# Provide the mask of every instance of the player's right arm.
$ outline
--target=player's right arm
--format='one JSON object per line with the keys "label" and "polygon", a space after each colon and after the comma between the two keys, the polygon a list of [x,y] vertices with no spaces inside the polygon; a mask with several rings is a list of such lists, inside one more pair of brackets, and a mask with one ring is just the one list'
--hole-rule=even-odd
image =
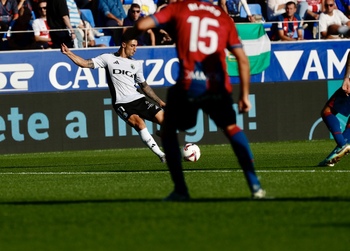
{"label": "player's right arm", "polygon": [[68,47],[63,43],[62,45],[61,43],[61,52],[70,58],[74,63],[80,67],[85,68],[94,68],[94,64],[92,60],[90,59],[84,59],[75,54],[71,51],[70,51]]}

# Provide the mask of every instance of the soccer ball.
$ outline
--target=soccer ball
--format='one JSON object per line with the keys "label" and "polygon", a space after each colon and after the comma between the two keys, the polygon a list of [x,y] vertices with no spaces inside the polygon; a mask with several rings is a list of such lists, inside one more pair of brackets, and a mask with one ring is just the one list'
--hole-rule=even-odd
{"label": "soccer ball", "polygon": [[192,143],[187,143],[183,148],[183,156],[184,160],[194,162],[198,161],[201,155],[200,150],[200,149],[196,144]]}

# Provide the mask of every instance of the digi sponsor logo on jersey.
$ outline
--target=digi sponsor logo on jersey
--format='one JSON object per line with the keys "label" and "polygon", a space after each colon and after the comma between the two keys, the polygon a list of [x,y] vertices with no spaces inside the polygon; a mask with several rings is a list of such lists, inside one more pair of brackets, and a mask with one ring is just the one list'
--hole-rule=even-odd
{"label": "digi sponsor logo on jersey", "polygon": [[30,64],[22,63],[24,64],[0,64],[0,92],[17,91],[27,91],[28,89],[28,80],[33,77],[34,73],[34,67]]}
{"label": "digi sponsor logo on jersey", "polygon": [[134,74],[131,72],[126,70],[118,69],[113,69],[113,74],[118,74],[119,76],[119,74],[128,76],[129,77],[134,78]]}

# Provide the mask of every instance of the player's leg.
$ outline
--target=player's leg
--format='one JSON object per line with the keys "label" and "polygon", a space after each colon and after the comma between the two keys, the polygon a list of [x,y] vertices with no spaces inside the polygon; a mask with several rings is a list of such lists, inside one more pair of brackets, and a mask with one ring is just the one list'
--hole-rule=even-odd
{"label": "player's leg", "polygon": [[139,134],[142,141],[147,145],[150,150],[158,156],[162,163],[166,163],[165,153],[161,151],[161,150],[157,143],[149,132],[146,126],[144,128],[138,131]]}
{"label": "player's leg", "polygon": [[[164,117],[164,110],[145,99],[141,99],[138,105],[137,106],[137,114],[144,119],[151,121],[160,125],[163,123]],[[158,145],[154,139],[150,134],[148,131],[146,126],[144,126],[144,127],[139,133],[141,138],[145,143],[147,145],[151,148],[151,150],[157,154],[160,159],[162,163],[166,163],[166,155],[160,149]]]}
{"label": "player's leg", "polygon": [[261,198],[265,197],[265,192],[262,188],[259,180],[255,172],[253,155],[250,148],[249,143],[244,132],[236,125],[236,114],[232,107],[233,100],[232,100],[231,96],[225,96],[219,101],[211,102],[206,104],[203,108],[205,112],[209,114],[210,116],[218,126],[224,130],[225,134],[229,141],[241,167],[244,173],[246,179],[253,198]]}
{"label": "player's leg", "polygon": [[161,128],[161,135],[162,145],[166,155],[167,163],[174,186],[174,190],[169,196],[164,199],[166,201],[180,201],[187,200],[190,198],[184,175],[182,167],[182,157],[179,144],[177,130],[186,129],[186,124],[196,119],[196,110],[191,110],[189,105],[187,105],[186,95],[181,92],[177,86],[169,87],[167,98],[167,106],[165,107],[164,118]]}
{"label": "player's leg", "polygon": [[226,127],[224,131],[237,157],[239,163],[243,171],[249,187],[253,197],[260,198],[265,197],[265,191],[263,191],[259,180],[255,172],[253,155],[249,145],[249,143],[244,132],[237,126],[237,125],[233,124]]}
{"label": "player's leg", "polygon": [[[162,125],[164,118],[164,111],[163,109],[159,111],[154,117],[152,121],[155,123],[160,124],[158,125]],[[160,130],[157,130],[156,133],[156,135],[160,137],[161,134]]]}
{"label": "player's leg", "polygon": [[337,112],[327,105],[322,109],[321,116],[328,129],[332,135],[338,147],[341,147],[346,144],[346,141],[342,133],[339,119],[336,116]]}
{"label": "player's leg", "polygon": [[137,115],[135,111],[139,109],[142,109],[143,103],[141,100],[137,100],[127,104],[118,105],[118,104],[114,106],[115,110],[119,116],[120,117],[138,132],[141,139],[150,150],[158,156],[161,161],[161,162],[165,163],[166,162],[165,157],[165,155],[161,150],[157,143],[149,132],[143,119],[138,115]]}
{"label": "player's leg", "polygon": [[168,123],[163,123],[161,133],[162,145],[166,156],[167,164],[170,174],[172,180],[174,185],[174,189],[172,193],[168,194],[170,195],[163,200],[167,201],[174,201],[185,200],[189,199],[189,195],[187,186],[182,168],[182,158],[178,140],[177,132],[176,127]]}
{"label": "player's leg", "polygon": [[343,136],[348,134],[346,130],[342,133],[339,119],[335,115],[339,113],[349,117],[350,111],[350,101],[349,99],[341,88],[337,90],[327,102],[321,112],[321,116],[328,129],[332,135],[337,145],[334,149],[326,158],[326,159],[319,163],[319,166],[332,166],[336,163],[345,155],[350,154],[350,146],[348,142],[346,137]]}
{"label": "player's leg", "polygon": [[153,122],[159,124],[160,126],[163,122],[164,118],[164,110],[160,110],[154,117],[153,121],[152,119]]}
{"label": "player's leg", "polygon": [[344,131],[343,132],[343,136],[348,143],[350,143],[350,118],[349,116],[347,123],[347,124]]}

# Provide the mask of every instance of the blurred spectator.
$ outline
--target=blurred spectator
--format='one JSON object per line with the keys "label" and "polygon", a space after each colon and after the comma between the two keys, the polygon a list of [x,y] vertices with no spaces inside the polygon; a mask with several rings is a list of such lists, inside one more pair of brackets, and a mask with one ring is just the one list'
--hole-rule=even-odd
{"label": "blurred spectator", "polygon": [[46,0],[40,0],[38,4],[38,9],[39,17],[34,20],[32,26],[34,33],[34,38],[36,42],[36,48],[47,49],[52,47],[52,42],[50,36],[49,29],[50,29],[47,23],[46,15],[47,9],[46,11],[47,5],[47,4]]}
{"label": "blurred spectator", "polygon": [[96,44],[96,42],[94,34],[94,29],[93,29],[88,21],[81,20],[81,24],[79,26],[78,32],[82,38],[82,40],[81,44],[82,48],[91,47],[106,47],[106,45],[102,44]]}
{"label": "blurred spectator", "polygon": [[298,0],[298,2],[306,1],[307,5],[301,5],[300,3],[300,12],[305,14],[303,19],[307,22],[303,22],[308,25],[307,26],[305,32],[308,32],[313,34],[313,38],[317,38],[318,36],[318,22],[314,22],[314,21],[319,20],[320,13],[324,11],[322,0]]}
{"label": "blurred spectator", "polygon": [[141,16],[146,16],[152,14],[154,14],[156,11],[157,7],[153,0],[133,0],[133,3],[138,4],[141,8]]}
{"label": "blurred spectator", "polygon": [[296,14],[297,8],[297,6],[295,2],[291,1],[286,3],[286,8],[285,6],[286,11],[285,13],[278,16],[277,31],[277,35],[275,40],[288,41],[303,40],[303,36],[301,20],[298,14]]}
{"label": "blurred spectator", "polygon": [[27,19],[29,18],[32,19],[32,9],[33,11],[32,5],[30,1],[31,0],[17,0],[18,2],[18,8],[19,18],[21,18],[23,16],[29,16],[24,18]]}
{"label": "blurred spectator", "polygon": [[17,0],[18,10],[21,10],[22,8],[25,9],[29,9],[31,11],[33,10],[31,2],[28,0]]}
{"label": "blurred spectator", "polygon": [[[141,18],[141,10],[139,5],[134,3],[129,8],[127,17],[125,18],[123,22],[123,26],[134,26],[134,24]],[[155,35],[151,29],[150,29],[145,32],[141,33],[142,34],[137,37],[138,44],[139,46],[148,45],[156,45],[155,40]],[[125,27],[123,31],[124,32],[128,29]]]}
{"label": "blurred spectator", "polygon": [[285,4],[290,0],[267,0],[267,19],[270,21],[276,21],[278,16],[285,13]]}
{"label": "blurred spectator", "polygon": [[62,43],[66,44],[68,47],[73,48],[73,41],[76,37],[72,26],[70,22],[69,16],[69,12],[66,0],[51,0],[47,2],[47,21],[50,28],[50,36],[52,40],[53,44],[53,48],[60,48]]}
{"label": "blurred spectator", "polygon": [[[12,29],[11,25],[14,23],[13,21],[19,18],[18,9],[18,5],[16,0],[0,0],[0,31],[5,31],[7,32],[11,27]],[[1,36],[2,39],[4,37],[4,33],[2,33]],[[0,42],[2,40],[1,38]]]}
{"label": "blurred spectator", "polygon": [[[226,13],[228,13],[232,19],[236,22],[254,22],[256,21],[254,16],[252,15],[246,0],[219,0],[218,3]],[[242,5],[247,14],[247,16],[246,18],[242,18],[240,15],[240,9]]]}
{"label": "blurred spectator", "polygon": [[32,29],[30,24],[32,17],[31,6],[28,0],[17,0],[18,17],[15,21],[11,21],[8,30],[11,30],[11,32],[8,32],[5,38],[6,42],[7,49],[12,50],[31,49],[34,45],[34,40],[33,33],[28,31]]}
{"label": "blurred spectator", "polygon": [[339,28],[344,25],[350,27],[350,20],[346,17],[344,13],[336,8],[334,0],[325,0],[325,5],[324,3],[325,11],[320,14],[319,21],[319,30],[322,38],[327,39],[333,39],[340,38]]}
{"label": "blurred spectator", "polygon": [[268,20],[267,15],[267,0],[247,0],[248,4],[259,4],[261,7],[262,14],[265,20]]}
{"label": "blurred spectator", "polygon": [[[267,0],[267,17],[268,21],[277,21],[278,16],[285,13],[286,11],[286,3],[290,1],[291,0]],[[293,1],[297,4],[297,12],[296,12],[303,21],[307,8],[308,10],[308,3],[304,1],[297,2],[296,0]]]}
{"label": "blurred spectator", "polygon": [[92,7],[92,0],[75,0],[76,4],[79,9],[91,9]]}
{"label": "blurred spectator", "polygon": [[343,12],[349,19],[350,17],[350,0],[335,0],[335,3],[337,7],[336,8]]}
{"label": "blurred spectator", "polygon": [[3,50],[9,49],[9,41],[12,34],[10,32],[14,27],[15,23],[18,19],[19,15],[18,9],[18,5],[17,0],[0,0],[0,49]]}
{"label": "blurred spectator", "polygon": [[118,28],[107,29],[103,32],[106,34],[111,34],[112,37],[115,45],[117,46],[121,45],[121,38],[123,31],[122,27],[123,25],[123,20],[126,16],[126,14],[122,4],[121,0],[99,0],[98,11],[99,9],[99,16],[102,20],[100,22],[99,26],[102,27],[116,27]]}
{"label": "blurred spectator", "polygon": [[39,5],[40,0],[29,0],[31,4],[32,8],[32,10],[34,13],[33,19],[35,19],[35,18],[40,16],[38,5]]}
{"label": "blurred spectator", "polygon": [[21,1],[21,7],[19,10],[19,16],[16,20],[12,26],[11,32],[11,36],[7,38],[8,44],[8,49],[13,50],[21,50],[34,49],[35,47],[34,35],[30,28],[32,28],[30,24],[32,18],[31,11],[28,7],[28,6],[25,2],[27,1]]}
{"label": "blurred spectator", "polygon": [[323,7],[322,0],[298,0],[298,3],[305,1],[308,4],[302,7],[306,9],[300,12],[306,13],[305,14],[305,19],[310,18],[310,17],[314,20],[318,20],[320,14],[323,10]]}
{"label": "blurred spectator", "polygon": [[16,22],[20,23],[21,25],[16,27],[19,30],[24,30],[31,29],[31,22],[34,18],[32,16],[32,6],[29,0],[17,0],[18,6],[18,12],[19,16]]}
{"label": "blurred spectator", "polygon": [[[171,26],[170,28],[168,24],[164,26],[163,25],[163,29],[155,28],[153,29],[154,35],[155,33],[156,45],[170,45],[175,43],[169,34],[168,31],[171,30]],[[159,5],[156,11],[157,12],[166,7],[168,5],[176,2],[179,0],[165,0],[164,2]]]}
{"label": "blurred spectator", "polygon": [[95,24],[100,25],[99,21],[100,17],[99,10],[99,1],[101,0],[91,0],[90,7],[91,11],[92,11],[95,22]]}
{"label": "blurred spectator", "polygon": [[77,28],[82,25],[83,25],[80,14],[79,10],[74,0],[66,0],[69,13],[69,17],[70,21],[72,27],[75,28],[74,31],[76,36],[74,40],[74,47],[77,48],[81,48],[83,47],[82,42],[83,44],[83,38]]}

